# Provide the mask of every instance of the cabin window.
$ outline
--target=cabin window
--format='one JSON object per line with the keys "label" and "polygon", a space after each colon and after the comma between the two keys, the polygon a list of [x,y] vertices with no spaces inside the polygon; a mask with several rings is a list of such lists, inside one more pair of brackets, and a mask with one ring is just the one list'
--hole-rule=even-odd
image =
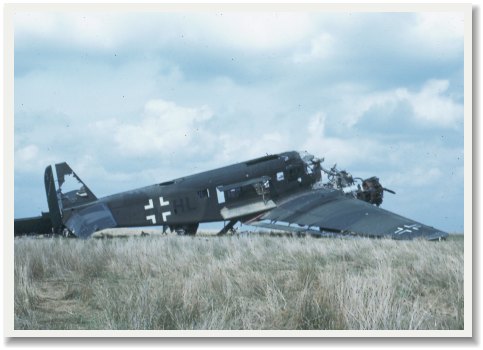
{"label": "cabin window", "polygon": [[221,191],[217,188],[216,187],[217,199],[219,204],[225,203],[225,193],[222,191]]}
{"label": "cabin window", "polygon": [[225,195],[227,199],[235,199],[239,198],[241,192],[241,188],[239,187],[228,190],[228,191],[225,192]]}
{"label": "cabin window", "polygon": [[279,172],[276,174],[277,180],[278,181],[283,181],[284,179],[284,174],[283,172]]}
{"label": "cabin window", "polygon": [[209,190],[207,189],[203,189],[205,190],[200,190],[197,192],[198,196],[200,199],[209,198]]}

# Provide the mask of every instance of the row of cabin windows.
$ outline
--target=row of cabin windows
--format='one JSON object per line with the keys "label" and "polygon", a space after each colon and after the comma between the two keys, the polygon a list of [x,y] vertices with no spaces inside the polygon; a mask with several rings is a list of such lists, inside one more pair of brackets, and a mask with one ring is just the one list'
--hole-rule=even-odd
{"label": "row of cabin windows", "polygon": [[[285,178],[289,181],[294,181],[298,179],[302,175],[303,171],[303,167],[293,167],[284,172],[282,171],[277,173],[276,176],[277,181],[281,181],[285,180]],[[241,192],[241,188],[235,188],[225,192],[226,198],[231,199],[235,199],[239,197]],[[204,189],[197,192],[199,198],[202,199],[210,197],[209,189]]]}

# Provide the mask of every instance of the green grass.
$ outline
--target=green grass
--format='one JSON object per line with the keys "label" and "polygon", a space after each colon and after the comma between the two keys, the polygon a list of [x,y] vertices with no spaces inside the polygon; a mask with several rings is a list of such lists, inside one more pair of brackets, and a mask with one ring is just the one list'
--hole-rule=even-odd
{"label": "green grass", "polygon": [[196,237],[168,236],[81,240],[56,238],[52,239],[19,238],[15,240],[15,329],[398,329],[463,329],[463,238],[452,239],[442,242],[354,239],[323,239],[259,236]]}

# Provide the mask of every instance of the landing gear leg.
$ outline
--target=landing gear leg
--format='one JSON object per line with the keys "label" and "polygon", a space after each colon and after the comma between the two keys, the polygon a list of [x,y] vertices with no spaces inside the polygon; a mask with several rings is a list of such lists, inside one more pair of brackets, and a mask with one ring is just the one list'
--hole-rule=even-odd
{"label": "landing gear leg", "polygon": [[234,225],[239,221],[237,220],[231,220],[228,224],[223,227],[217,234],[217,236],[225,235],[228,232],[233,229]]}
{"label": "landing gear leg", "polygon": [[63,228],[62,232],[61,233],[63,237],[68,238],[68,237],[72,237],[74,236],[71,231],[67,228]]}

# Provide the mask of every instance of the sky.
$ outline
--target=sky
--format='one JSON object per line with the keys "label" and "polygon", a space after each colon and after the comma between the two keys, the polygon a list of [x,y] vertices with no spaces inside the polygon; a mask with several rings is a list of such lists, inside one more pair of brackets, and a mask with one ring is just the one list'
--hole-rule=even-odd
{"label": "sky", "polygon": [[456,12],[385,13],[329,12],[117,12],[17,12],[14,17],[14,110],[14,171],[15,217],[36,216],[47,209],[43,178],[44,168],[50,164],[66,161],[98,197],[152,184],[269,154],[293,150],[303,150],[325,159],[323,165],[330,167],[334,164],[358,177],[378,176],[383,186],[396,191],[396,195],[386,194],[383,208],[448,232],[464,232],[464,198],[464,88],[463,69],[464,15]]}

